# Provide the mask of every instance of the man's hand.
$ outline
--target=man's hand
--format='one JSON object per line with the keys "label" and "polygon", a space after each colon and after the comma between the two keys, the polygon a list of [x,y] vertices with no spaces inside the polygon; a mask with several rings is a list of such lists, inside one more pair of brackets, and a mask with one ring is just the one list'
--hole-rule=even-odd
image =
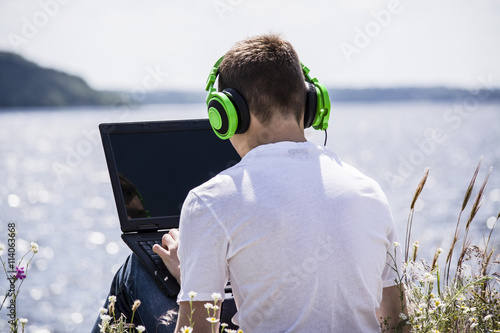
{"label": "man's hand", "polygon": [[180,264],[179,259],[177,253],[179,242],[179,233],[178,229],[172,229],[167,233],[163,235],[162,240],[162,246],[155,244],[153,247],[153,251],[160,256],[166,266],[170,272],[176,279],[180,285]]}
{"label": "man's hand", "polygon": [[[399,314],[403,313],[408,318],[408,312],[406,306],[406,299],[404,285],[402,284],[389,287],[383,289],[382,299],[380,307],[376,313],[381,325],[385,317],[386,318],[390,317],[388,322],[389,332],[398,332],[409,333],[411,328],[409,324],[406,324],[406,320],[402,319]],[[401,296],[403,292],[403,303],[402,305]],[[401,309],[403,304],[404,310]]]}

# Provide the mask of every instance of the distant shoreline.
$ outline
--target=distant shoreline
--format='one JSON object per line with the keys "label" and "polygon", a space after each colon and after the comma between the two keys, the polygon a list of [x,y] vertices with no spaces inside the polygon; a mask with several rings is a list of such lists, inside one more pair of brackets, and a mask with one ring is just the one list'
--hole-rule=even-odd
{"label": "distant shoreline", "polygon": [[[131,92],[121,91],[108,91],[96,90],[91,87],[80,77],[49,68],[44,68],[16,54],[0,51],[0,109],[10,109],[32,107],[74,107],[97,106],[135,106],[153,104],[186,104],[205,103],[206,91],[168,90],[157,90],[149,91],[145,89]],[[341,102],[345,103],[429,101],[462,101],[474,103],[473,99],[480,101],[495,101],[500,100],[500,87],[488,87],[490,83],[485,80],[483,88],[477,91],[462,88],[440,87],[386,87],[350,88],[328,87],[329,92],[332,103]]]}
{"label": "distant shoreline", "polygon": [[[336,104],[389,103],[466,103],[473,104],[477,102],[484,103],[500,103],[500,89],[473,91],[462,89],[436,88],[381,88],[347,89],[337,88],[329,90],[332,104]],[[32,111],[62,109],[67,108],[84,110],[89,107],[106,109],[110,107],[135,109],[141,106],[154,105],[195,104],[205,104],[206,92],[178,91],[153,91],[144,95],[141,101],[134,100],[129,94],[122,92],[111,92],[115,97],[104,103],[74,104],[46,104],[40,105],[20,103],[16,105],[0,105],[0,111],[33,110]]]}
{"label": "distant shoreline", "polygon": [[[388,102],[397,101],[401,102],[416,101],[442,101],[446,102],[451,101],[460,101],[477,95],[482,97],[482,100],[500,100],[500,89],[483,89],[478,91],[456,88],[434,87],[405,87],[401,88],[363,88],[359,89],[353,88],[328,88],[330,96],[332,102],[362,103],[367,102]],[[205,102],[206,92],[168,91],[154,91],[146,94],[141,104],[175,104]]]}

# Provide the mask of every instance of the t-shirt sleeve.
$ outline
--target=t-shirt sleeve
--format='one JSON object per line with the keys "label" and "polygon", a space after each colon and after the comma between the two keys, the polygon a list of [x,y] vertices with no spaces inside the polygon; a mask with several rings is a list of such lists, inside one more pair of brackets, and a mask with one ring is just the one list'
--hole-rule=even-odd
{"label": "t-shirt sleeve", "polygon": [[180,230],[178,254],[180,262],[181,278],[181,290],[178,296],[178,302],[191,300],[188,294],[190,291],[196,292],[195,301],[212,301],[212,293],[219,293],[224,300],[224,288],[228,279],[228,272],[226,259],[226,255],[228,243],[226,234],[222,226],[201,198],[191,191],[188,195],[183,205],[180,220]]}

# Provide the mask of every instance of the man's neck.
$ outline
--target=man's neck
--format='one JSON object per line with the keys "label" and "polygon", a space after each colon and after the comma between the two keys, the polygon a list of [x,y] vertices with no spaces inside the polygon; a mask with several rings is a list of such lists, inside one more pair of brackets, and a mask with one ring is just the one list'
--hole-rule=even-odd
{"label": "man's neck", "polygon": [[243,134],[235,135],[231,141],[233,145],[241,157],[245,156],[249,151],[256,147],[261,145],[286,141],[295,142],[303,142],[307,141],[305,137],[303,127],[298,124],[296,120],[291,117],[275,119],[268,125],[263,125],[254,117],[252,117],[250,126],[247,132]]}

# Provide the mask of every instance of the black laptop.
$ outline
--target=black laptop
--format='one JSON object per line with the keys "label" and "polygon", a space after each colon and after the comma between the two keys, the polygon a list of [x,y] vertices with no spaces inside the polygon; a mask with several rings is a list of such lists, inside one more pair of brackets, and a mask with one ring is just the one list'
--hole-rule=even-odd
{"label": "black laptop", "polygon": [[174,297],[179,293],[179,286],[164,265],[160,258],[151,249],[155,243],[161,244],[161,236],[170,229],[178,227],[181,208],[184,200],[189,191],[229,167],[239,162],[240,158],[228,140],[221,140],[214,134],[206,118],[196,120],[156,121],[126,123],[107,123],[99,125],[101,136],[122,232],[122,239],[140,259],[155,278],[158,284],[167,295]]}

